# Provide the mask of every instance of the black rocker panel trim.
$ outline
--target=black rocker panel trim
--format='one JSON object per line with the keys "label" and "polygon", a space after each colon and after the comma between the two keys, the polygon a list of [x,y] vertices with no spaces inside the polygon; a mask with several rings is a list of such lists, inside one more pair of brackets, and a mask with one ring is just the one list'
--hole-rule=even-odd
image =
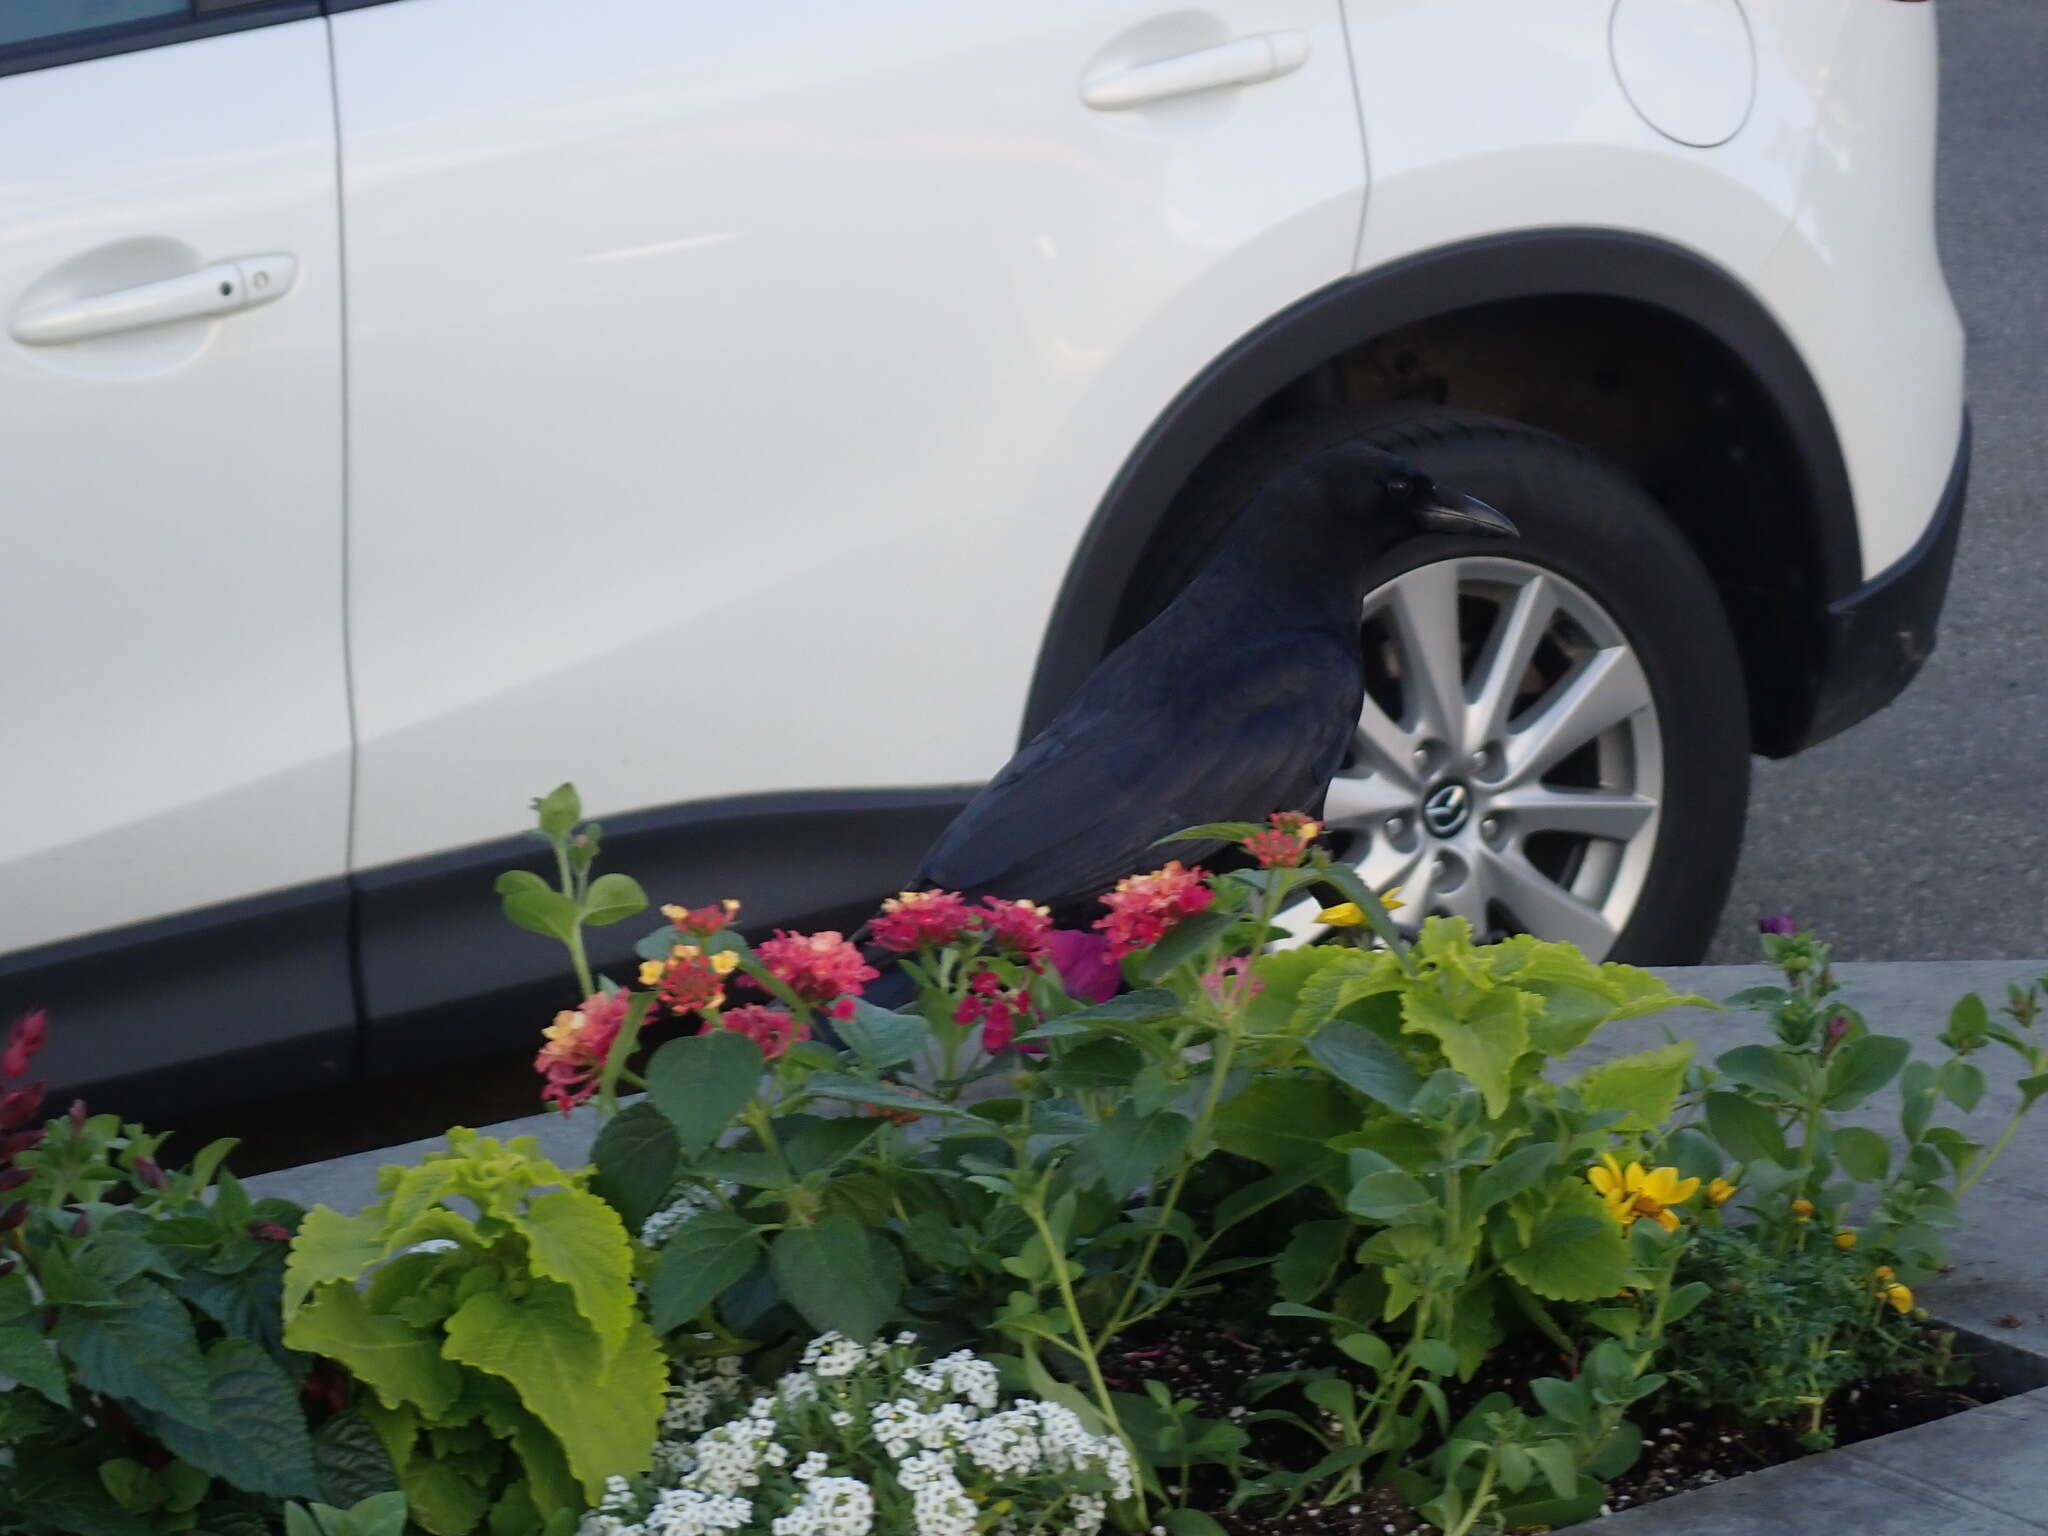
{"label": "black rocker panel trim", "polygon": [[48,1008],[52,1020],[48,1044],[35,1063],[35,1075],[50,1080],[52,1114],[78,1096],[126,1118],[160,1122],[172,1114],[350,1081],[357,1075],[358,1019],[348,951],[349,894],[346,881],[336,879],[0,957],[0,1023],[32,1008]]}
{"label": "black rocker panel trim", "polygon": [[1054,715],[1106,651],[1119,603],[1141,556],[1190,477],[1209,452],[1274,393],[1352,348],[1405,326],[1483,304],[1549,296],[1622,299],[1653,307],[1689,323],[1746,369],[1775,411],[1802,480],[1792,500],[1807,509],[1818,533],[1824,597],[1833,602],[1849,594],[1861,579],[1861,552],[1849,479],[1827,405],[1791,342],[1748,290],[1721,269],[1681,248],[1647,236],[1606,230],[1558,229],[1500,235],[1423,253],[1332,284],[1298,302],[1237,342],[1179,394],[1127,460],[1088,527],[1056,603],[1027,704],[1022,735],[1028,739]]}
{"label": "black rocker panel trim", "polygon": [[[522,866],[552,879],[552,858],[537,836],[507,839],[356,877],[359,974],[366,1025],[366,1070],[373,1076],[463,1055],[532,1047],[536,1032],[556,1010],[575,1004],[574,983],[559,943],[512,927],[502,916],[492,882],[505,869]],[[852,928],[913,873],[920,857],[974,792],[974,785],[896,790],[786,793],[689,804],[603,818],[601,868],[628,872],[641,881],[653,900],[697,905],[731,896],[743,900],[742,926],[756,935],[778,926]],[[591,965],[624,982],[634,965],[633,944],[662,920],[653,913],[589,932]]]}

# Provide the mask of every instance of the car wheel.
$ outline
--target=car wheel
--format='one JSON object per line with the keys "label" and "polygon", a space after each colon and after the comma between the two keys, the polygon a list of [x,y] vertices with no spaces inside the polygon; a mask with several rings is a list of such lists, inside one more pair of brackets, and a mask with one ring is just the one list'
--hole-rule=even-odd
{"label": "car wheel", "polygon": [[[1396,548],[1377,572],[1361,618],[1368,691],[1351,752],[1330,788],[1324,816],[1332,846],[1377,890],[1399,889],[1407,927],[1433,914],[1464,916],[1483,937],[1519,931],[1573,942],[1593,958],[1664,964],[1698,961],[1713,935],[1740,850],[1750,769],[1748,719],[1741,664],[1718,594],[1693,550],[1653,500],[1618,471],[1564,440],[1513,422],[1435,409],[1398,415],[1323,417],[1244,444],[1184,502],[1180,530],[1218,529],[1269,479],[1332,443],[1351,437],[1403,456],[1442,482],[1499,506],[1521,531],[1515,543],[1422,537]],[[1154,573],[1161,602],[1200,558],[1183,540]],[[1320,937],[1311,902],[1284,917],[1296,943]]]}

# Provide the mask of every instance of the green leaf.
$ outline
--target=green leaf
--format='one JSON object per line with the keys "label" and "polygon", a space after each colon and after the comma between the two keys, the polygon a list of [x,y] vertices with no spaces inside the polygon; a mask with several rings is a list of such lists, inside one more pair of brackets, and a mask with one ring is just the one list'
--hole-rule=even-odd
{"label": "green leaf", "polygon": [[565,1189],[534,1196],[511,1220],[527,1241],[529,1262],[534,1273],[568,1286],[581,1313],[594,1328],[607,1353],[621,1346],[634,1312],[632,1261],[627,1232],[618,1213],[598,1197],[582,1189]]}
{"label": "green leaf", "polygon": [[[1066,1050],[1046,1074],[1061,1089],[1071,1093],[1106,1090],[1128,1090],[1144,1067],[1144,1062],[1137,1048],[1126,1040],[1105,1037],[1084,1040]],[[1125,1107],[1132,1107],[1126,1098]]]}
{"label": "green leaf", "polygon": [[1470,1214],[1477,1216],[1539,1182],[1556,1163],[1559,1151],[1556,1143],[1542,1142],[1520,1147],[1480,1173],[1472,1184]]}
{"label": "green leaf", "polygon": [[648,1469],[667,1376],[665,1358],[651,1330],[637,1318],[619,1350],[606,1351],[565,1287],[540,1281],[521,1299],[492,1288],[470,1296],[446,1323],[447,1358],[506,1380],[516,1389],[523,1405],[559,1439],[573,1474],[593,1502],[601,1495],[607,1476],[637,1474]]}
{"label": "green leaf", "polygon": [[1186,1144],[1193,1127],[1186,1117],[1168,1109],[1141,1118],[1127,1100],[1076,1147],[1077,1177],[1098,1179],[1119,1203],[1173,1162]]}
{"label": "green leaf", "polygon": [[1888,1141],[1876,1132],[1860,1127],[1844,1127],[1834,1131],[1833,1146],[1837,1160],[1850,1177],[1861,1183],[1881,1182],[1888,1174],[1890,1151]]}
{"label": "green leaf", "polygon": [[792,1134],[784,1134],[782,1138],[784,1153],[791,1171],[801,1176],[833,1169],[863,1147],[879,1133],[883,1125],[879,1119],[862,1116],[841,1116],[813,1121]]}
{"label": "green leaf", "polygon": [[881,1071],[912,1061],[925,1047],[930,1037],[928,1024],[921,1015],[894,1013],[855,997],[852,1017],[834,1023],[835,1030],[869,1070]]}
{"label": "green leaf", "polygon": [[1308,1052],[1328,1072],[1362,1094],[1398,1112],[1405,1112],[1422,1084],[1422,1078],[1395,1049],[1360,1025],[1341,1020],[1324,1025],[1309,1041]]}
{"label": "green leaf", "polygon": [[0,1479],[0,1497],[11,1515],[17,1510],[29,1523],[13,1526],[43,1536],[47,1531],[71,1536],[152,1536],[150,1525],[114,1502],[90,1463],[75,1453],[67,1455],[55,1449],[39,1448],[37,1454],[16,1459],[11,1478]]}
{"label": "green leaf", "polygon": [[446,1414],[462,1391],[462,1376],[442,1355],[437,1338],[390,1314],[372,1311],[363,1296],[347,1281],[325,1284],[286,1324],[285,1341],[290,1347],[336,1360],[360,1381],[371,1387],[387,1407],[413,1404],[430,1420]]}
{"label": "green leaf", "polygon": [[1583,1429],[1591,1425],[1594,1405],[1584,1384],[1551,1377],[1533,1379],[1529,1384],[1532,1393],[1545,1412],[1566,1426]]}
{"label": "green leaf", "polygon": [[789,1227],[775,1237],[770,1252],[770,1270],[785,1299],[819,1332],[836,1330],[861,1343],[873,1338],[896,1310],[904,1282],[902,1259],[893,1245],[844,1214],[831,1214],[812,1227]]}
{"label": "green leaf", "polygon": [[582,818],[580,797],[573,783],[564,783],[546,795],[532,802],[540,831],[552,841],[566,838]]}
{"label": "green leaf", "polygon": [[1392,1223],[1400,1220],[1408,1211],[1431,1200],[1430,1192],[1418,1181],[1404,1171],[1391,1170],[1371,1173],[1353,1184],[1344,1208],[1352,1214],[1369,1220]]}
{"label": "green leaf", "polygon": [[1591,1111],[1622,1110],[1626,1115],[1615,1127],[1624,1134],[1645,1134],[1656,1130],[1669,1118],[1683,1086],[1685,1074],[1693,1059],[1694,1042],[1685,1040],[1615,1059],[1582,1072],[1571,1084]]}
{"label": "green leaf", "polygon": [[680,1139],[673,1123],[654,1105],[644,1101],[629,1106],[602,1128],[592,1150],[594,1173],[591,1185],[592,1191],[612,1205],[630,1229],[636,1232],[661,1205],[675,1178],[680,1155]]}
{"label": "green leaf", "polygon": [[1455,1373],[1457,1366],[1457,1355],[1449,1344],[1439,1339],[1425,1338],[1414,1341],[1410,1348],[1410,1358],[1424,1370],[1436,1375],[1447,1376]]}
{"label": "green leaf", "polygon": [[680,1038],[663,1045],[648,1064],[647,1083],[649,1098],[676,1127],[683,1156],[694,1157],[715,1143],[755,1095],[764,1067],[759,1047],[745,1036],[722,1030],[715,1033]]}
{"label": "green leaf", "polygon": [[939,1099],[916,1094],[890,1084],[873,1084],[835,1074],[817,1073],[804,1082],[804,1091],[812,1096],[834,1101],[911,1111],[918,1114],[954,1119],[974,1118],[966,1112]]}
{"label": "green leaf", "polygon": [[1791,1001],[1791,994],[1783,987],[1772,985],[1764,985],[1741,990],[1723,1000],[1722,1006],[1727,1009],[1742,1011],[1775,1009]]}
{"label": "green leaf", "polygon": [[1761,1159],[1782,1163],[1790,1162],[1782,1132],[1771,1112],[1739,1092],[1718,1091],[1705,1095],[1704,1106],[1707,1129],[1729,1158],[1747,1164]]}
{"label": "green leaf", "polygon": [[1236,1189],[1217,1203],[1211,1233],[1220,1233],[1302,1188],[1313,1180],[1315,1169],[1301,1168],[1273,1175]]}
{"label": "green leaf", "polygon": [[1158,981],[1198,956],[1231,929],[1246,920],[1244,913],[1226,912],[1203,912],[1182,919],[1152,948],[1139,954],[1135,960],[1135,969],[1140,979],[1149,982]]}
{"label": "green leaf", "polygon": [[694,1319],[712,1300],[745,1276],[761,1255],[759,1236],[753,1225],[735,1213],[714,1209],[698,1213],[675,1231],[664,1246],[648,1290],[653,1327],[664,1335]]}
{"label": "green leaf", "polygon": [[1223,1102],[1212,1121],[1216,1142],[1223,1150],[1258,1161],[1278,1172],[1306,1165],[1336,1167],[1340,1159],[1325,1144],[1332,1138],[1357,1128],[1359,1116],[1355,1101],[1325,1076],[1310,1077],[1260,1076]]}
{"label": "green leaf", "polygon": [[403,1509],[402,1495],[386,1492],[396,1487],[396,1475],[382,1441],[362,1413],[352,1410],[330,1417],[313,1437],[315,1473],[321,1499],[344,1510],[374,1497],[398,1498],[401,1513]]}
{"label": "green leaf", "polygon": [[1663,1322],[1667,1327],[1681,1321],[1695,1310],[1712,1292],[1712,1287],[1705,1281],[1694,1281],[1675,1289],[1666,1297],[1663,1313]]}
{"label": "green leaf", "polygon": [[1162,846],[1176,842],[1195,841],[1215,841],[1236,842],[1260,832],[1263,828],[1259,823],[1236,821],[1221,821],[1200,824],[1183,829],[1155,841],[1151,846]]}
{"label": "green leaf", "polygon": [[381,1216],[375,1209],[356,1216],[344,1216],[327,1206],[316,1206],[306,1215],[288,1251],[282,1305],[286,1317],[297,1311],[314,1288],[332,1281],[355,1279],[385,1256]]}
{"label": "green leaf", "polygon": [[1564,1301],[1592,1301],[1612,1296],[1626,1285],[1631,1272],[1627,1244],[1620,1226],[1607,1214],[1598,1195],[1580,1180],[1561,1185],[1550,1211],[1534,1226],[1527,1245],[1503,1257],[1505,1270],[1532,1292],[1546,1299]]}
{"label": "green leaf", "polygon": [[214,1343],[205,1354],[211,1419],[209,1428],[193,1428],[174,1419],[160,1419],[154,1427],[166,1449],[196,1467],[246,1491],[281,1498],[311,1498],[317,1494],[313,1447],[294,1385],[267,1352],[247,1339],[224,1338]]}
{"label": "green leaf", "polygon": [[59,1408],[68,1410],[71,1406],[66,1373],[53,1344],[36,1326],[35,1313],[0,1324],[0,1375],[39,1393]]}
{"label": "green leaf", "polygon": [[1060,1033],[1073,1033],[1076,1026],[1095,1024],[1133,1024],[1152,1023],[1178,1015],[1181,1011],[1180,1001],[1172,991],[1162,988],[1146,988],[1132,991],[1060,1015],[1043,1028],[1058,1026]]}
{"label": "green leaf", "polygon": [[1854,1107],[1889,1084],[1911,1056],[1911,1043],[1902,1037],[1869,1034],[1850,1041],[1837,1052],[1828,1067],[1825,1106],[1833,1111]]}
{"label": "green leaf", "polygon": [[1305,1223],[1297,1228],[1275,1263],[1273,1271],[1276,1289],[1288,1302],[1299,1304],[1311,1301],[1326,1291],[1342,1258],[1353,1226],[1347,1221],[1324,1220]]}
{"label": "green leaf", "polygon": [[2029,1109],[2044,1094],[2048,1094],[2048,1072],[2019,1079],[2016,1085],[2022,1096],[2021,1108],[2023,1112]]}
{"label": "green leaf", "polygon": [[1725,1053],[1714,1062],[1715,1069],[1731,1082],[1755,1090],[1775,1099],[1793,1103],[1804,1103],[1808,1090],[1800,1072],[1780,1048],[1760,1043],[1741,1046]]}
{"label": "green leaf", "polygon": [[1173,1536],[1228,1536],[1226,1530],[1211,1516],[1199,1510],[1186,1507],[1165,1509],[1157,1518]]}
{"label": "green leaf", "polygon": [[465,1536],[482,1522],[489,1506],[489,1494],[459,1466],[422,1457],[408,1463],[400,1469],[402,1487],[413,1521],[436,1536]]}
{"label": "green leaf", "polygon": [[1983,1070],[1973,1063],[1960,1059],[1952,1059],[1938,1068],[1937,1079],[1940,1090],[1966,1114],[1975,1110],[1986,1089],[1986,1079]]}
{"label": "green leaf", "polygon": [[623,873],[608,873],[595,878],[586,892],[583,910],[583,921],[592,926],[607,926],[644,911],[648,905],[647,897],[637,881]]}
{"label": "green leaf", "polygon": [[209,1421],[207,1372],[187,1310],[166,1288],[151,1281],[137,1281],[121,1293],[119,1307],[97,1311],[68,1310],[60,1317],[55,1334],[60,1350],[70,1361],[81,1384],[93,1391],[132,1402],[147,1410],[203,1428]]}
{"label": "green leaf", "polygon": [[1438,994],[1417,988],[1406,993],[1402,999],[1403,1032],[1434,1036],[1450,1065],[1480,1090],[1490,1116],[1505,1114],[1510,1096],[1512,1069],[1530,1047],[1528,1016],[1538,1001],[1529,994],[1512,987],[1501,987],[1481,994],[1462,1015],[1452,1011]]}
{"label": "green leaf", "polygon": [[529,931],[567,943],[576,935],[581,918],[580,909],[572,898],[549,886],[537,876],[525,871],[513,870],[500,875],[495,883],[504,916],[516,925]]}

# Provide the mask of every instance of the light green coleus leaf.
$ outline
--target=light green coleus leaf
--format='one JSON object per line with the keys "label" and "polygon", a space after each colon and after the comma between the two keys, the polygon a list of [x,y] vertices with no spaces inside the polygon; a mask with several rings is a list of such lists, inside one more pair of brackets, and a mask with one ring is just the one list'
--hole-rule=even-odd
{"label": "light green coleus leaf", "polygon": [[571,1471],[592,1501],[601,1496],[606,1478],[644,1473],[649,1466],[667,1373],[661,1347],[645,1323],[634,1318],[619,1349],[607,1351],[568,1287],[540,1281],[521,1299],[490,1289],[471,1296],[447,1321],[445,1346],[448,1359],[503,1379],[515,1388],[524,1406],[560,1440]]}
{"label": "light green coleus leaf", "polygon": [[1530,1046],[1530,1016],[1541,1010],[1541,1000],[1511,987],[1499,987],[1469,995],[1457,1012],[1437,989],[1418,987],[1402,996],[1403,1032],[1434,1037],[1448,1064],[1478,1088],[1490,1116],[1501,1116],[1508,1108],[1514,1067]]}
{"label": "light green coleus leaf", "polygon": [[1590,1110],[1625,1110],[1627,1117],[1615,1127],[1625,1134],[1647,1133],[1656,1129],[1670,1116],[1683,1086],[1684,1075],[1694,1056],[1695,1042],[1685,1040],[1619,1058],[1590,1068],[1570,1081]]}
{"label": "light green coleus leaf", "polygon": [[351,1282],[343,1280],[324,1285],[288,1319],[284,1333],[287,1346],[336,1360],[374,1391],[387,1408],[411,1404],[430,1420],[445,1414],[462,1392],[461,1373],[443,1357],[438,1337],[387,1313],[373,1311]]}
{"label": "light green coleus leaf", "polygon": [[619,1214],[597,1196],[582,1190],[557,1190],[534,1198],[511,1220],[527,1241],[530,1265],[536,1274],[566,1285],[608,1352],[621,1347],[634,1313],[632,1259],[628,1236]]}

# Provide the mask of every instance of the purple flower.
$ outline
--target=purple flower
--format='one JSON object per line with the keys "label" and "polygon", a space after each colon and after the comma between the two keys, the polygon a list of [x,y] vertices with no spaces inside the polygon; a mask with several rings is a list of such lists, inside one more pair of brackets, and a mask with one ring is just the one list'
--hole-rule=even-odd
{"label": "purple flower", "polygon": [[1796,926],[1792,917],[1788,914],[1782,913],[1763,917],[1758,922],[1759,934],[1783,937],[1792,937],[1796,931]]}
{"label": "purple flower", "polygon": [[1084,1002],[1102,1002],[1115,995],[1121,983],[1121,970],[1105,936],[1083,930],[1054,929],[1048,937],[1048,946],[1063,987],[1072,998]]}

